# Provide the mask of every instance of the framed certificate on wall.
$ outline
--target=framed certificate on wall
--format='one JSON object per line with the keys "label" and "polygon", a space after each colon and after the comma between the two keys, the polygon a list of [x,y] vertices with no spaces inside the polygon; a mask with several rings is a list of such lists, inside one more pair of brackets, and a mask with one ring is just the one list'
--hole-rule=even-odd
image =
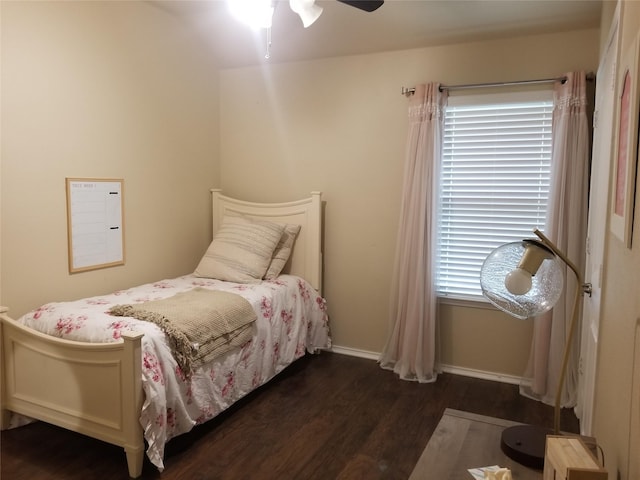
{"label": "framed certificate on wall", "polygon": [[124,249],[123,198],[124,179],[66,178],[68,242],[69,273],[74,273],[119,265],[123,265],[125,261]]}

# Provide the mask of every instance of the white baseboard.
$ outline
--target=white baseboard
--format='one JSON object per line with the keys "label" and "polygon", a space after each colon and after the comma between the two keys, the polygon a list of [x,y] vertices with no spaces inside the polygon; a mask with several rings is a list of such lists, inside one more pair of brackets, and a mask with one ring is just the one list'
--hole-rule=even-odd
{"label": "white baseboard", "polygon": [[482,379],[504,383],[518,385],[525,384],[527,383],[525,379],[521,377],[507,374],[485,371],[449,365],[440,365],[440,369],[442,372]]}
{"label": "white baseboard", "polygon": [[379,359],[380,353],[362,350],[350,348],[351,347],[343,347],[334,345],[331,349],[332,353],[336,353],[351,356],[373,360],[377,361]]}
{"label": "white baseboard", "polygon": [[[527,383],[525,379],[521,377],[507,374],[485,371],[450,365],[441,364],[439,368],[441,372],[494,381],[503,383],[519,385]],[[333,345],[331,351],[334,353],[357,357],[377,361],[381,353]]]}

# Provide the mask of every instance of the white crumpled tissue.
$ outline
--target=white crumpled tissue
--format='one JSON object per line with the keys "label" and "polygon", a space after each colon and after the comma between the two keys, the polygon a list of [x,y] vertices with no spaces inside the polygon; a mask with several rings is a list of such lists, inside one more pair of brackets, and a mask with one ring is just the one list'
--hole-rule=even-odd
{"label": "white crumpled tissue", "polygon": [[494,466],[484,467],[472,469],[468,470],[475,480],[512,480],[511,469],[500,467],[496,465]]}

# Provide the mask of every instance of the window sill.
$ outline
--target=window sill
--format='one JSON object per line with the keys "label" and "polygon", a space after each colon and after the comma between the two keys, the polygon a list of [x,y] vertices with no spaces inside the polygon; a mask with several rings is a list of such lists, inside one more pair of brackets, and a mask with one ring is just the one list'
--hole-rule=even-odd
{"label": "window sill", "polygon": [[483,298],[477,298],[449,296],[438,296],[438,304],[443,305],[459,306],[461,307],[485,309],[496,310],[498,309],[488,301]]}

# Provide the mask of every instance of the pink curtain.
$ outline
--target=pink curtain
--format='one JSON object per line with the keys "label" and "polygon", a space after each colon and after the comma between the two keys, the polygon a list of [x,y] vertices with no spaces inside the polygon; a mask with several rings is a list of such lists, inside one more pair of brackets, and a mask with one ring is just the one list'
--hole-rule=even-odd
{"label": "pink curtain", "polygon": [[[552,131],[552,156],[550,198],[545,233],[576,265],[580,272],[584,271],[587,224],[589,157],[590,142],[587,110],[586,77],[584,72],[566,73],[566,82],[556,82],[554,93],[554,105]],[[565,279],[565,289],[560,299],[551,312],[534,319],[534,335],[526,377],[531,383],[520,388],[522,394],[553,405],[558,385],[564,347],[566,342],[576,288],[575,275],[567,268]],[[561,405],[565,407],[573,407],[576,403],[578,381],[579,329],[574,337],[572,356],[569,361]]]}
{"label": "pink curtain", "polygon": [[438,83],[417,86],[409,104],[409,131],[405,159],[403,192],[392,285],[390,319],[391,331],[379,360],[381,367],[392,370],[402,379],[423,382],[431,382],[436,380],[435,363],[436,298],[433,260],[436,248],[436,211],[439,191],[438,170],[440,161],[443,125],[443,111],[446,94],[440,91]]}

